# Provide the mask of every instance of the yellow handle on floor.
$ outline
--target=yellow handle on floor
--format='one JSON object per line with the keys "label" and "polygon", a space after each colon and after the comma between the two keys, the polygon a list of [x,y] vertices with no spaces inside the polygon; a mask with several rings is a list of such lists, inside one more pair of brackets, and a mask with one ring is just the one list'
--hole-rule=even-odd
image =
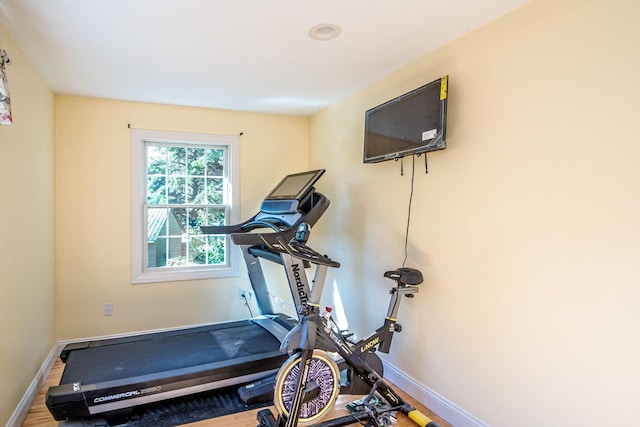
{"label": "yellow handle on floor", "polygon": [[423,427],[438,427],[437,423],[436,423],[428,417],[417,410],[411,410],[407,415],[410,419],[420,426]]}

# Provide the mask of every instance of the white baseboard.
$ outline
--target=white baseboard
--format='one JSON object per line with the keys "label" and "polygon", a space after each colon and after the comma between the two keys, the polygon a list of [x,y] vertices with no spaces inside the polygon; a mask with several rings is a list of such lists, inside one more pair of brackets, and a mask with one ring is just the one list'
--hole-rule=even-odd
{"label": "white baseboard", "polygon": [[384,377],[407,393],[434,412],[439,416],[455,427],[488,427],[488,425],[462,409],[406,374],[393,365],[385,361],[384,364]]}
{"label": "white baseboard", "polygon": [[52,348],[40,368],[35,377],[24,394],[6,425],[8,427],[20,427],[25,419],[42,386],[43,386],[54,364],[56,359],[60,353],[61,348],[60,343],[56,343]]}

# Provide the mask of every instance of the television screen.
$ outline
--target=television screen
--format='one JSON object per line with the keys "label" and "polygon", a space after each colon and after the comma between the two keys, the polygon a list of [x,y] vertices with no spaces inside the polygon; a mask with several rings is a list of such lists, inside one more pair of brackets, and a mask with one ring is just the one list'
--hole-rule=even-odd
{"label": "television screen", "polygon": [[408,155],[444,149],[446,145],[446,128],[448,77],[446,75],[434,81],[366,111],[365,116],[364,163],[372,163],[395,159]]}

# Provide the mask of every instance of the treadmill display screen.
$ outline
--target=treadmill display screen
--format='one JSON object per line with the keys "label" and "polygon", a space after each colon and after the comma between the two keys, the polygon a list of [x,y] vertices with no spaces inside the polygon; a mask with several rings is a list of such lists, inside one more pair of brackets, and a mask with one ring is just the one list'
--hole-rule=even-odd
{"label": "treadmill display screen", "polygon": [[300,200],[313,185],[322,175],[326,171],[323,169],[299,173],[286,176],[270,193],[265,200]]}

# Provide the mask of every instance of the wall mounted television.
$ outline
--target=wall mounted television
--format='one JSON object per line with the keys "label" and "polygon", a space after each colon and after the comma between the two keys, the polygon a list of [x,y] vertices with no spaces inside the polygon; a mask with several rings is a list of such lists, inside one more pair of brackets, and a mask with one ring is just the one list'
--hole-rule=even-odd
{"label": "wall mounted television", "polygon": [[364,153],[363,163],[373,163],[396,159],[409,155],[445,149],[446,145],[446,132],[448,75],[434,81],[366,111],[365,118]]}

